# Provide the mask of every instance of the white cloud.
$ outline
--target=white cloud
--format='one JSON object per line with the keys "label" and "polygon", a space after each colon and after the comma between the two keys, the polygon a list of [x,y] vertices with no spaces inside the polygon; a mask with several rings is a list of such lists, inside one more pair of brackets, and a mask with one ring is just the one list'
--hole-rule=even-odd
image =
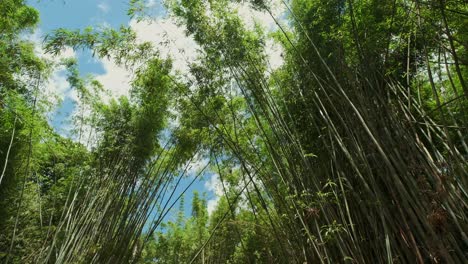
{"label": "white cloud", "polygon": [[128,70],[124,67],[116,64],[113,60],[105,58],[100,60],[105,71],[105,73],[97,76],[94,78],[98,81],[103,85],[105,89],[109,91],[110,97],[104,95],[103,101],[108,102],[110,98],[117,98],[121,96],[128,96],[131,88],[132,72]]}
{"label": "white cloud", "polygon": [[201,158],[198,154],[192,159],[192,161],[188,163],[188,168],[186,174],[186,175],[193,176],[197,175],[199,173],[206,167],[209,162],[209,159],[205,158]]}
{"label": "white cloud", "polygon": [[[184,29],[176,25],[175,21],[171,19],[160,18],[149,22],[138,22],[132,19],[129,23],[130,27],[135,31],[139,42],[149,42],[153,43],[155,47],[159,48],[161,57],[166,58],[171,57],[173,60],[173,65],[174,69],[188,74],[188,66],[186,62],[194,60],[197,46],[193,39],[185,36]],[[111,98],[117,98],[121,96],[128,96],[131,88],[131,81],[133,77],[133,73],[129,70],[122,66],[118,65],[111,59],[104,58],[98,60],[103,66],[105,73],[96,76],[96,78],[110,93],[110,97],[105,97],[103,101],[107,101]],[[151,0],[148,4],[152,4]]]}
{"label": "white cloud", "polygon": [[110,7],[107,3],[103,2],[101,2],[96,6],[104,13],[108,13],[110,9]]}
{"label": "white cloud", "polygon": [[[43,99],[51,103],[53,106],[58,107],[60,102],[67,98],[72,98],[73,96],[70,90],[66,75],[68,75],[66,71],[65,66],[59,64],[63,59],[70,58],[76,58],[77,55],[73,49],[68,47],[63,50],[58,54],[54,56],[54,55],[46,53],[43,46],[43,35],[41,30],[37,29],[34,33],[24,37],[35,44],[35,52],[37,56],[48,61],[52,68],[52,71],[49,79],[45,81],[42,94],[44,97]],[[54,112],[57,109],[53,108],[50,112]],[[48,113],[49,115],[52,113]]]}
{"label": "white cloud", "polygon": [[66,76],[65,67],[59,64],[63,59],[70,58],[76,58],[76,53],[72,48],[68,47],[63,50],[58,54],[54,56],[54,55],[46,53],[43,46],[43,34],[41,30],[37,29],[34,33],[24,37],[34,43],[35,52],[37,56],[48,61],[52,64],[53,70],[51,78],[46,85],[46,91],[52,93],[62,99],[66,96],[66,92],[68,87],[68,84],[66,80]]}
{"label": "white cloud", "polygon": [[216,208],[219,202],[220,198],[219,196],[214,197],[216,198],[207,201],[207,209],[208,215],[210,215],[213,213]]}
{"label": "white cloud", "polygon": [[275,19],[280,21],[285,12],[285,7],[282,2],[283,1],[275,0],[271,2],[269,8],[273,16],[273,17],[267,12],[260,11],[252,9],[251,5],[247,2],[235,3],[231,3],[231,8],[237,10],[239,16],[242,20],[248,29],[253,30],[255,23],[259,24],[268,31],[272,31],[276,28],[276,24]]}
{"label": "white cloud", "polygon": [[265,47],[265,51],[267,55],[269,64],[269,66],[271,70],[275,70],[282,66],[284,63],[283,53],[284,51],[281,45],[277,43],[277,42],[270,38],[266,41]]}
{"label": "white cloud", "polygon": [[55,69],[50,78],[45,84],[44,90],[45,90],[43,94],[47,95],[48,101],[54,105],[58,105],[59,102],[63,100],[70,95],[69,86],[66,76],[66,72],[63,66],[60,66]]}
{"label": "white cloud", "polygon": [[[35,32],[29,35],[25,35],[24,38],[34,43],[35,53],[38,57],[47,61],[51,68],[51,72],[49,77],[47,80],[43,80],[41,87],[41,93],[38,95],[41,101],[50,103],[47,109],[46,115],[50,123],[53,123],[58,110],[62,102],[68,98],[74,100],[75,96],[74,92],[71,88],[67,80],[67,72],[65,66],[60,64],[63,59],[70,58],[76,58],[77,55],[73,49],[68,47],[64,49],[58,54],[54,55],[46,53],[43,46],[43,32],[38,28]],[[72,128],[69,123],[61,124],[61,126],[57,132],[66,137],[68,136]]]}
{"label": "white cloud", "polygon": [[[105,92],[99,94],[100,98],[104,103],[108,103],[112,99],[116,99],[122,96],[129,96],[129,94],[131,87],[132,72],[124,67],[116,64],[112,59],[103,58],[105,59],[96,59],[96,62],[100,63],[104,69],[105,73],[95,75],[94,79],[98,81],[103,85]],[[92,127],[87,124],[80,125],[78,121],[74,126],[75,130],[81,131],[81,136],[76,134],[72,136],[73,140],[78,141],[83,144],[89,149],[96,146],[98,137]],[[75,102],[75,106],[73,111],[70,116],[76,120],[80,120],[81,116],[86,119],[93,115],[91,110],[79,97],[77,90],[70,90],[67,96]],[[67,129],[70,131],[71,127]]]}
{"label": "white cloud", "polygon": [[[275,20],[279,22],[282,27],[287,27],[284,19],[285,7],[282,1],[274,0],[269,2],[269,6],[272,16],[267,12],[255,10],[247,2],[237,3],[231,3],[231,8],[237,11],[238,15],[245,25],[248,30],[253,30],[256,24],[258,24],[268,32],[272,32],[278,29],[278,27]],[[265,51],[268,57],[269,63],[272,71],[283,65],[284,61],[282,54],[283,50],[281,46],[271,38],[268,38],[265,46]]]}
{"label": "white cloud", "polygon": [[205,188],[209,191],[213,192],[215,195],[219,196],[223,195],[222,183],[221,183],[219,175],[217,173],[213,173],[208,181],[205,182]]}
{"label": "white cloud", "polygon": [[[96,136],[89,125],[85,124],[81,126],[79,123],[73,124],[72,119],[78,119],[82,114],[84,118],[91,116],[91,109],[81,101],[76,90],[70,88],[70,85],[67,80],[67,71],[65,66],[60,64],[63,59],[70,58],[77,58],[78,56],[72,48],[68,47],[64,48],[59,54],[55,55],[45,53],[42,43],[43,36],[41,30],[37,29],[32,35],[26,37],[31,41],[35,43],[35,51],[36,55],[48,61],[52,66],[52,71],[49,79],[44,82],[42,96],[43,94],[43,100],[48,101],[52,106],[46,114],[50,122],[54,122],[54,119],[61,102],[67,99],[71,100],[76,103],[70,115],[70,119],[65,121],[65,123],[60,125],[57,132],[63,136],[68,137],[83,144],[88,148],[94,146],[96,141]],[[81,136],[72,133],[73,129],[81,130]],[[107,69],[111,68],[110,65]]]}
{"label": "white cloud", "polygon": [[172,58],[174,69],[187,74],[189,69],[187,62],[193,62],[196,58],[198,46],[191,36],[186,36],[184,28],[177,25],[176,21],[172,17],[167,18],[160,18],[150,21],[138,22],[135,20],[130,21],[130,26],[136,33],[139,40],[143,42],[145,41],[153,43],[159,50],[162,58]]}
{"label": "white cloud", "polygon": [[54,55],[46,53],[43,46],[43,41],[44,35],[40,29],[37,29],[31,34],[24,36],[24,38],[34,43],[35,52],[38,57],[48,60],[55,64],[59,62],[63,59],[65,58],[76,57],[76,53],[75,52],[72,48],[68,47],[64,49],[58,54],[54,56]]}
{"label": "white cloud", "polygon": [[210,215],[216,208],[219,202],[221,196],[224,195],[221,181],[220,180],[219,175],[215,173],[216,174],[212,174],[209,180],[205,182],[204,186],[206,190],[210,191],[214,194],[214,198],[207,201],[207,210],[209,214]]}
{"label": "white cloud", "polygon": [[146,7],[150,8],[156,6],[157,2],[156,4],[156,0],[148,0],[146,3]]}

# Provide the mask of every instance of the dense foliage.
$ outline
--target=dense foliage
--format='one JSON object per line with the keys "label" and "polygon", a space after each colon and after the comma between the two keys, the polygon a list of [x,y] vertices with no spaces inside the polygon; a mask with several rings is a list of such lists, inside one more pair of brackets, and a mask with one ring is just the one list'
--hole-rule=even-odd
{"label": "dense foliage", "polygon": [[[107,88],[91,77],[82,77],[75,59],[66,59],[56,64],[37,55],[34,44],[23,37],[38,24],[38,12],[20,0],[1,0],[0,9],[0,263],[464,263],[468,257],[468,99],[468,4],[457,0],[299,0],[283,1],[251,0],[169,0],[164,2],[168,12],[198,45],[196,59],[187,62],[188,72],[174,71],[172,59],[160,56],[158,43],[140,42],[130,27],[79,30],[57,29],[47,36],[44,47],[47,53],[58,56],[66,47],[91,50],[95,56],[112,60],[134,72],[129,96],[105,100]],[[59,135],[50,125],[46,115],[53,109],[46,87],[51,73],[58,67],[65,68],[69,85],[79,96],[72,139]],[[175,191],[183,178],[190,177],[194,181],[203,176],[216,176],[221,194],[214,209],[208,205],[206,194],[193,193],[191,216],[184,213],[184,195]],[[240,4],[268,16],[277,24],[274,30],[245,23],[238,11]],[[143,0],[130,0],[129,15],[142,20],[148,19]],[[272,68],[268,47],[271,42],[281,46],[282,65]],[[189,175],[190,167],[198,158],[209,162],[195,175]],[[279,18],[272,9],[278,6],[284,11]],[[171,219],[170,209],[181,206]]]}

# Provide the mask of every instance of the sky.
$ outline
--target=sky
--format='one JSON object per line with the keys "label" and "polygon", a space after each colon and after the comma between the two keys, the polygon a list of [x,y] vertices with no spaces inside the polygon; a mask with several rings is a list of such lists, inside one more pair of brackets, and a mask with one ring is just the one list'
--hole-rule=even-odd
{"label": "sky", "polygon": [[[66,49],[57,57],[52,57],[44,53],[40,47],[44,36],[57,28],[78,29],[83,29],[89,26],[118,28],[122,25],[131,27],[137,34],[139,41],[151,41],[156,45],[163,41],[169,41],[170,45],[160,46],[161,57],[172,57],[175,70],[183,73],[188,71],[186,61],[196,59],[197,44],[191,38],[186,36],[184,29],[177,25],[173,18],[167,16],[166,11],[159,0],[146,0],[146,5],[150,13],[155,19],[148,21],[138,22],[129,18],[127,14],[129,0],[29,0],[28,3],[40,11],[40,22],[37,30],[29,37],[38,44],[38,53],[56,62],[63,58],[73,57],[78,60],[79,70],[82,76],[91,75],[110,91],[108,98],[102,98],[106,100],[129,94],[132,72],[118,65],[111,60],[93,57],[90,51]],[[70,88],[66,80],[66,73],[63,67],[57,67],[52,76],[46,88],[47,94],[54,93],[57,97],[51,100],[55,103],[56,109],[50,113],[49,120],[58,133],[69,137],[73,137],[70,132],[72,116],[76,114],[80,103],[76,92]],[[192,195],[195,190],[201,193],[206,192],[209,213],[213,210],[222,194],[218,175],[211,172],[204,174],[201,180],[197,180],[187,191],[185,197],[185,214],[190,216]],[[237,9],[247,28],[253,28],[254,21],[261,24],[268,30],[272,30],[275,26],[274,20],[267,14],[253,11],[246,5],[235,5],[232,9]],[[273,69],[278,67],[282,64],[281,51],[279,46],[269,41],[266,50],[270,57],[270,64]],[[179,187],[176,191],[176,196],[189,184],[196,173],[207,161],[199,157],[191,167],[190,176],[182,180]],[[273,10],[280,16],[283,12],[279,7]],[[172,219],[175,217],[173,213],[167,219]]]}

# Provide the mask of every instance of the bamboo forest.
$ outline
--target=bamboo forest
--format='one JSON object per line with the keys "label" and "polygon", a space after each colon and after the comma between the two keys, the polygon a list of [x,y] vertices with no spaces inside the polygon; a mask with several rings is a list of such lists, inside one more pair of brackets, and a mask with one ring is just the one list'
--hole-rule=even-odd
{"label": "bamboo forest", "polygon": [[468,1],[457,0],[0,0],[0,263],[146,263],[246,264],[253,263],[331,264],[340,263],[468,263]]}

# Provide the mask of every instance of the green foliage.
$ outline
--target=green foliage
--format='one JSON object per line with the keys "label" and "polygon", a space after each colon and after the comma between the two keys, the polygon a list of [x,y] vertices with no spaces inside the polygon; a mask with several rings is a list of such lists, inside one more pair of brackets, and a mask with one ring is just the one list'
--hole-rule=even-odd
{"label": "green foliage", "polygon": [[112,58],[118,63],[130,66],[153,55],[152,44],[147,42],[141,43],[136,43],[136,34],[128,27],[122,26],[117,30],[110,28],[95,29],[89,26],[83,30],[72,30],[60,28],[54,31],[45,38],[45,50],[49,53],[56,55],[60,53],[64,47],[71,47],[75,49],[83,49],[88,48],[92,50],[94,56],[105,58]]}
{"label": "green foliage", "polygon": [[25,5],[23,0],[4,0],[0,6],[0,32],[1,36],[0,41],[0,99],[3,97],[6,90],[16,89],[24,93],[26,89],[23,82],[15,77],[18,75],[37,77],[37,72],[41,71],[45,68],[45,64],[35,56],[32,44],[20,38],[20,34],[28,30],[32,30],[38,22],[39,18],[39,14],[37,10]]}

